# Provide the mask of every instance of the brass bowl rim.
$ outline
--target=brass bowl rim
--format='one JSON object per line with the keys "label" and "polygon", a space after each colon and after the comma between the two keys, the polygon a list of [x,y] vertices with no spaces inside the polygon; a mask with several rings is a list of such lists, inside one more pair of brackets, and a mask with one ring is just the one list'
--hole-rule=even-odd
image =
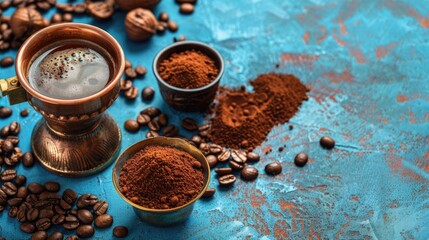
{"label": "brass bowl rim", "polygon": [[[24,81],[19,81],[22,86],[29,94],[38,99],[45,102],[53,104],[70,105],[75,105],[87,102],[92,100],[97,99],[114,89],[116,85],[120,80],[122,76],[123,72],[125,68],[125,56],[123,50],[121,46],[114,37],[104,30],[100,28],[96,27],[92,25],[81,23],[59,23],[44,28],[33,34],[23,43],[18,52],[16,58],[16,64],[15,69],[18,79],[22,79]],[[88,29],[95,32],[99,34],[113,44],[118,51],[120,56],[118,69],[116,74],[111,78],[109,83],[102,89],[96,93],[86,97],[73,99],[63,99],[53,98],[43,95],[33,88],[26,76],[28,74],[21,71],[22,67],[22,61],[23,55],[28,46],[38,35],[42,35],[48,32],[54,32],[59,29],[68,28],[66,27],[81,28]]]}
{"label": "brass bowl rim", "polygon": [[[210,167],[206,157],[202,154],[200,150],[186,141],[182,139],[178,138],[166,137],[161,136],[159,137],[155,137],[141,140],[133,144],[128,147],[119,155],[114,164],[112,172],[112,180],[114,187],[116,191],[122,199],[135,208],[146,212],[157,213],[169,213],[177,211],[187,207],[191,205],[201,198],[207,188],[208,188],[211,176],[210,172]],[[191,148],[195,148],[197,154],[200,154],[203,158],[208,170],[207,173],[207,179],[204,183],[203,187],[198,195],[190,201],[183,205],[174,208],[166,209],[156,209],[148,208],[138,205],[134,203],[124,196],[120,190],[118,185],[114,179],[115,171],[118,167],[119,159],[130,149],[136,146],[143,144],[150,139],[165,139],[168,141],[178,141],[183,143],[191,147]],[[165,146],[175,147],[168,144]],[[187,152],[186,150],[180,149],[179,150]],[[189,151],[188,153],[192,155]],[[118,182],[119,184],[119,179]]]}

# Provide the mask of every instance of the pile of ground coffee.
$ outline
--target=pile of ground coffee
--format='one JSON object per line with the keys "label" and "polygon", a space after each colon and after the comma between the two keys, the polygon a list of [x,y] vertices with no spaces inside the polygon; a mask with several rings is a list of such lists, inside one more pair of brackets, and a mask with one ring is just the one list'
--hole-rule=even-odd
{"label": "pile of ground coffee", "polygon": [[169,84],[181,88],[190,89],[202,87],[210,83],[215,80],[219,72],[218,68],[216,66],[214,61],[206,55],[199,51],[191,50],[182,52],[174,53],[168,58],[161,62],[158,69],[161,78]]}
{"label": "pile of ground coffee", "polygon": [[119,183],[121,191],[129,200],[143,207],[155,209],[167,209],[177,207],[187,203],[197,196],[203,187],[203,183],[204,179],[200,163],[193,157],[189,154],[181,150],[172,147],[151,145],[144,148],[137,153],[125,163],[120,173]]}
{"label": "pile of ground coffee", "polygon": [[298,110],[303,101],[308,99],[307,94],[308,89],[301,83],[299,79],[292,75],[271,73],[260,75],[254,80],[250,82],[254,89],[254,93],[247,92],[242,89],[238,90],[222,89],[217,97],[218,103],[215,108],[215,116],[212,120],[212,125],[208,135],[211,141],[220,145],[232,148],[253,148],[260,145],[266,138],[267,135],[275,125],[287,122]]}

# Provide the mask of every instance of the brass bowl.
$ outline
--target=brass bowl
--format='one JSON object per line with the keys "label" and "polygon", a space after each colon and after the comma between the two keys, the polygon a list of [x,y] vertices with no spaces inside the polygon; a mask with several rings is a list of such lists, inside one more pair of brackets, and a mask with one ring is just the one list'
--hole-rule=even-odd
{"label": "brass bowl", "polygon": [[[156,226],[169,226],[186,220],[190,215],[193,209],[194,203],[201,197],[208,187],[210,179],[210,168],[207,160],[200,150],[182,139],[176,138],[160,137],[156,137],[143,140],[136,143],[127,148],[118,158],[114,164],[112,178],[115,189],[121,198],[126,202],[132,206],[137,216],[143,221]],[[143,148],[149,145],[156,145],[173,147],[188,153],[201,163],[204,177],[204,182],[203,187],[197,196],[189,202],[184,205],[175,208],[167,209],[152,209],[143,207],[134,203],[125,197],[120,190],[119,183],[119,178],[121,169],[128,159],[132,157]]]}

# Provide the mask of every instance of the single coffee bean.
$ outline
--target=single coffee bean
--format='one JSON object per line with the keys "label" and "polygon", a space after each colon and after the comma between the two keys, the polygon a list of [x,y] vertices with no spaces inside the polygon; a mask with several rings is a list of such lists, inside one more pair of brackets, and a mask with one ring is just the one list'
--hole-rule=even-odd
{"label": "single coffee bean", "polygon": [[232,170],[234,171],[238,171],[243,169],[244,167],[244,165],[242,165],[234,161],[229,161],[228,163]]}
{"label": "single coffee bean", "polygon": [[30,193],[36,194],[40,194],[43,190],[43,186],[41,184],[34,182],[30,183],[29,183],[27,187]]}
{"label": "single coffee bean", "polygon": [[153,131],[149,131],[148,133],[147,131],[146,138],[160,137],[158,136],[160,136],[157,132]]}
{"label": "single coffee bean", "polygon": [[171,20],[170,19],[167,23],[167,26],[170,31],[175,32],[177,31],[179,27],[178,26],[176,22]]}
{"label": "single coffee bean", "polygon": [[49,218],[49,219],[53,218],[53,217],[55,214],[53,210],[44,208],[42,209],[40,209],[39,212],[39,218]]}
{"label": "single coffee bean", "polygon": [[52,224],[56,225],[60,225],[64,223],[65,217],[65,215],[61,214],[56,214],[58,215],[54,215],[52,218]]}
{"label": "single coffee bean", "polygon": [[86,209],[94,205],[98,202],[98,198],[94,195],[89,194],[85,194],[81,196],[80,196],[77,201],[77,207],[80,209],[84,208]]}
{"label": "single coffee bean", "polygon": [[246,181],[251,181],[255,180],[258,176],[258,171],[255,167],[251,166],[245,166],[241,171],[241,178]]}
{"label": "single coffee bean", "polygon": [[39,231],[35,232],[31,237],[30,240],[46,240],[48,237],[48,235],[46,231]]}
{"label": "single coffee bean", "polygon": [[13,120],[9,126],[9,130],[11,135],[18,135],[21,129],[21,127],[19,123],[15,121],[14,122]]}
{"label": "single coffee bean", "polygon": [[193,161],[191,165],[192,165],[192,167],[196,169],[200,169],[202,166],[201,162],[197,161]]}
{"label": "single coffee bean", "polygon": [[75,7],[74,13],[78,14],[82,14],[86,12],[86,4],[84,3],[77,3],[76,2]]}
{"label": "single coffee bean", "polygon": [[169,120],[167,115],[162,113],[158,116],[158,124],[159,122],[160,126],[164,126],[168,125]]}
{"label": "single coffee bean", "polygon": [[8,154],[12,152],[14,150],[14,146],[12,142],[6,139],[6,140],[3,141],[2,150],[3,148],[4,153]]}
{"label": "single coffee bean", "polygon": [[134,120],[130,119],[128,120],[124,123],[124,125],[125,129],[130,132],[137,132],[140,128],[140,126],[138,122]]}
{"label": "single coffee bean", "polygon": [[210,154],[210,145],[206,143],[201,143],[199,147],[199,149],[205,156]]}
{"label": "single coffee bean", "polygon": [[107,211],[108,207],[108,203],[106,201],[102,200],[98,202],[93,206],[93,210],[95,214],[99,216],[105,214]]}
{"label": "single coffee bean", "polygon": [[73,207],[66,202],[67,201],[61,200],[60,200],[60,204],[61,208],[67,211],[71,209]]}
{"label": "single coffee bean", "polygon": [[31,152],[27,152],[23,154],[22,158],[22,162],[25,167],[32,167],[34,164],[34,158],[32,153]]}
{"label": "single coffee bean", "polygon": [[219,175],[221,176],[231,174],[232,172],[232,168],[215,168],[215,172]]}
{"label": "single coffee bean", "polygon": [[202,142],[202,138],[200,136],[196,135],[195,135],[191,137],[190,140],[190,141],[194,142],[197,147],[199,147]]}
{"label": "single coffee bean", "polygon": [[94,228],[90,225],[82,225],[78,227],[76,231],[77,235],[78,236],[82,238],[88,238],[93,236],[94,234]]}
{"label": "single coffee bean", "polygon": [[1,180],[5,182],[9,181],[13,181],[16,177],[17,175],[15,170],[9,169],[10,170],[6,170],[2,172],[0,176]]}
{"label": "single coffee bean", "polygon": [[225,162],[229,160],[231,155],[231,151],[227,150],[224,150],[223,152],[219,154],[217,158],[219,162]]}
{"label": "single coffee bean", "polygon": [[217,165],[218,159],[215,155],[209,155],[207,156],[206,157],[206,158],[209,164],[210,168],[214,168]]}
{"label": "single coffee bean", "polygon": [[93,220],[93,216],[91,212],[89,210],[85,209],[80,209],[77,211],[77,215],[76,215],[80,222],[84,224],[91,224]]}
{"label": "single coffee bean", "polygon": [[128,229],[124,226],[116,226],[113,230],[113,235],[118,238],[125,238],[128,234]]}
{"label": "single coffee bean", "polygon": [[95,219],[94,224],[97,228],[106,228],[110,227],[113,223],[113,217],[111,215],[107,214],[104,214],[99,216]]}
{"label": "single coffee bean", "polygon": [[55,24],[60,23],[62,22],[62,18],[61,14],[57,13],[56,12],[53,16],[52,14],[51,20],[51,24]]}
{"label": "single coffee bean", "polygon": [[220,177],[219,177],[218,181],[221,186],[229,186],[233,184],[236,180],[236,177],[232,174],[227,174],[229,175],[224,175]]}
{"label": "single coffee bean", "polygon": [[130,61],[127,59],[126,58],[125,65],[125,69],[132,68],[133,65],[132,65],[131,61]]}
{"label": "single coffee bean", "polygon": [[29,114],[29,110],[27,109],[25,109],[21,111],[20,114],[21,117],[27,117]]}
{"label": "single coffee bean", "polygon": [[327,136],[323,136],[320,140],[320,144],[323,148],[330,149],[334,148],[335,147],[335,143],[334,139],[331,139],[333,138]]}
{"label": "single coffee bean", "polygon": [[36,222],[36,226],[39,231],[43,231],[49,229],[51,226],[51,222],[49,218],[42,218],[40,219]]}
{"label": "single coffee bean", "polygon": [[182,127],[187,130],[189,131],[193,131],[198,129],[198,125],[197,121],[191,118],[187,117],[188,118],[184,118],[181,122]]}
{"label": "single coffee bean", "polygon": [[38,1],[37,3],[36,1],[36,6],[43,11],[46,11],[50,9],[51,7],[51,6],[48,2],[42,1]]}
{"label": "single coffee bean", "polygon": [[204,192],[202,196],[203,198],[207,198],[211,197],[215,194],[216,190],[213,188],[207,188],[205,192]]}
{"label": "single coffee bean", "polygon": [[169,18],[169,17],[168,13],[164,12],[161,12],[158,17],[158,20],[164,22],[168,22]]}
{"label": "single coffee bean", "polygon": [[63,237],[63,233],[59,232],[53,232],[50,236],[49,234],[48,240],[63,240],[64,236]]}
{"label": "single coffee bean", "polygon": [[141,66],[136,66],[135,71],[137,75],[138,76],[142,76],[146,74],[147,73],[147,69],[145,67]]}
{"label": "single coffee bean", "polygon": [[125,96],[128,100],[132,100],[136,99],[138,95],[138,90],[139,92],[138,88],[137,88],[133,86],[134,87],[132,87],[126,91],[125,90],[125,94],[124,92]]}
{"label": "single coffee bean", "polygon": [[231,154],[232,160],[238,163],[245,163],[247,160],[246,153],[240,150],[233,150],[235,149],[231,150]]}
{"label": "single coffee bean", "polygon": [[2,190],[0,188],[0,205],[5,205],[7,203],[7,199],[8,195]]}
{"label": "single coffee bean", "polygon": [[150,116],[146,114],[141,114],[139,115],[138,115],[136,120],[137,122],[140,126],[146,126],[151,120]]}
{"label": "single coffee bean", "polygon": [[68,236],[65,240],[79,240],[79,237],[75,235],[70,235],[72,236]]}
{"label": "single coffee bean", "polygon": [[140,112],[140,114],[146,114],[150,116],[152,118],[154,118],[161,114],[161,111],[157,108],[153,107],[149,107],[145,109]]}
{"label": "single coffee bean", "polygon": [[0,66],[4,68],[7,67],[12,66],[14,64],[14,60],[13,57],[5,57],[1,59],[0,62]]}
{"label": "single coffee bean", "polygon": [[19,138],[16,136],[7,136],[8,137],[4,140],[10,141],[15,147],[19,142]]}
{"label": "single coffee bean", "polygon": [[7,203],[8,206],[18,206],[23,202],[23,198],[12,198],[8,200]]}
{"label": "single coffee bean", "polygon": [[27,212],[26,216],[27,220],[31,222],[36,220],[37,218],[38,220],[39,214],[39,210],[35,208],[30,208]]}
{"label": "single coffee bean", "polygon": [[126,70],[125,68],[125,74],[128,79],[133,79],[137,77],[137,75],[136,71],[131,68],[127,68]]}
{"label": "single coffee bean", "polygon": [[67,214],[67,211],[65,210],[61,207],[59,205],[55,205],[54,208],[55,213],[60,215],[64,215]]}
{"label": "single coffee bean", "polygon": [[15,196],[17,192],[17,188],[13,183],[9,182],[5,182],[1,187],[1,191],[2,189],[4,193],[5,192],[8,196]]}
{"label": "single coffee bean", "polygon": [[132,85],[133,87],[133,82],[130,80],[121,80],[120,83],[120,90],[122,91],[126,91],[130,89],[131,89]]}
{"label": "single coffee bean", "polygon": [[76,216],[77,214],[78,209],[72,209],[68,212],[71,216],[72,215]]}
{"label": "single coffee bean", "polygon": [[179,130],[176,126],[172,125],[168,125],[170,126],[165,127],[163,131],[163,135],[167,137],[173,137],[177,136]]}
{"label": "single coffee bean", "polygon": [[78,218],[72,215],[67,215],[64,220],[64,221],[63,225],[62,225],[64,229],[69,230],[73,230],[77,228],[78,228],[79,224]]}
{"label": "single coffee bean", "polygon": [[5,126],[1,128],[0,131],[0,136],[5,137],[9,135],[10,134],[10,130],[9,126]]}
{"label": "single coffee bean", "polygon": [[145,87],[142,91],[142,100],[145,101],[152,100],[154,96],[155,92],[153,88],[151,87]]}
{"label": "single coffee bean", "polygon": [[265,167],[265,172],[270,175],[276,175],[280,173],[281,173],[282,169],[282,167],[280,163],[281,162],[274,162],[267,164]]}
{"label": "single coffee bean", "polygon": [[156,132],[160,130],[160,126],[157,120],[154,119],[152,120],[148,123],[148,128],[153,131],[157,131]]}
{"label": "single coffee bean", "polygon": [[73,22],[73,15],[69,13],[66,13],[62,15],[62,22]]}
{"label": "single coffee bean", "polygon": [[44,186],[47,191],[56,193],[57,192],[60,190],[60,184],[57,182],[51,181],[44,183]]}
{"label": "single coffee bean", "polygon": [[26,222],[27,223],[22,223],[20,226],[21,231],[27,233],[34,233],[36,229],[36,226],[35,228],[34,224]]}
{"label": "single coffee bean", "polygon": [[5,107],[1,106],[0,107],[0,118],[4,118],[2,119],[10,117],[12,114],[12,109],[10,108]]}
{"label": "single coffee bean", "polygon": [[26,199],[29,193],[28,189],[24,186],[22,186],[18,188],[17,192],[16,197],[25,199],[25,197]]}
{"label": "single coffee bean", "polygon": [[77,200],[77,196],[76,192],[75,192],[71,189],[66,189],[63,193],[62,199],[66,202],[71,205],[73,205],[76,200]]}
{"label": "single coffee bean", "polygon": [[18,211],[18,207],[15,206],[10,208],[8,213],[9,217],[14,218],[17,216]]}
{"label": "single coffee bean", "polygon": [[100,20],[104,20],[110,18],[113,14],[115,10],[114,9],[113,4],[109,4],[108,2],[91,2],[87,4],[87,10],[95,19]]}
{"label": "single coffee bean", "polygon": [[188,3],[184,3],[180,5],[180,9],[179,9],[181,13],[186,14],[190,14],[194,12],[194,6],[192,4]]}
{"label": "single coffee bean", "polygon": [[218,154],[222,152],[223,152],[224,149],[219,145],[215,144],[210,144],[210,150],[209,150],[211,154]]}
{"label": "single coffee bean", "polygon": [[39,194],[39,200],[47,200],[53,203],[58,204],[60,199],[61,199],[60,195],[56,193],[45,191],[43,191],[43,192]]}
{"label": "single coffee bean", "polygon": [[308,155],[306,153],[302,152],[299,153],[295,156],[294,161],[295,165],[299,167],[303,167],[308,161]]}
{"label": "single coffee bean", "polygon": [[248,152],[247,155],[247,160],[252,162],[256,162],[260,160],[260,158],[259,154],[258,154],[254,152]]}
{"label": "single coffee bean", "polygon": [[156,29],[157,33],[161,33],[165,32],[166,28],[164,25],[165,24],[161,24],[164,22],[159,22],[159,23],[156,27]]}

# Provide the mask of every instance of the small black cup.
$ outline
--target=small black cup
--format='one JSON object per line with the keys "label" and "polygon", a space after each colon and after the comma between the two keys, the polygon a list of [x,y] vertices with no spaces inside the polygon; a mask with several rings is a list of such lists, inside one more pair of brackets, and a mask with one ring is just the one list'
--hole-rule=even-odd
{"label": "small black cup", "polygon": [[[153,71],[157,80],[163,98],[168,104],[168,105],[179,111],[192,112],[205,111],[215,98],[219,83],[224,71],[224,62],[220,53],[210,46],[204,43],[195,41],[181,41],[168,46],[161,50],[156,56],[153,62]],[[179,53],[188,50],[192,50],[199,51],[206,55],[214,61],[219,73],[215,80],[208,84],[199,88],[189,89],[179,88],[169,84],[162,79],[158,72],[158,67],[161,62],[169,57],[174,53]]]}

